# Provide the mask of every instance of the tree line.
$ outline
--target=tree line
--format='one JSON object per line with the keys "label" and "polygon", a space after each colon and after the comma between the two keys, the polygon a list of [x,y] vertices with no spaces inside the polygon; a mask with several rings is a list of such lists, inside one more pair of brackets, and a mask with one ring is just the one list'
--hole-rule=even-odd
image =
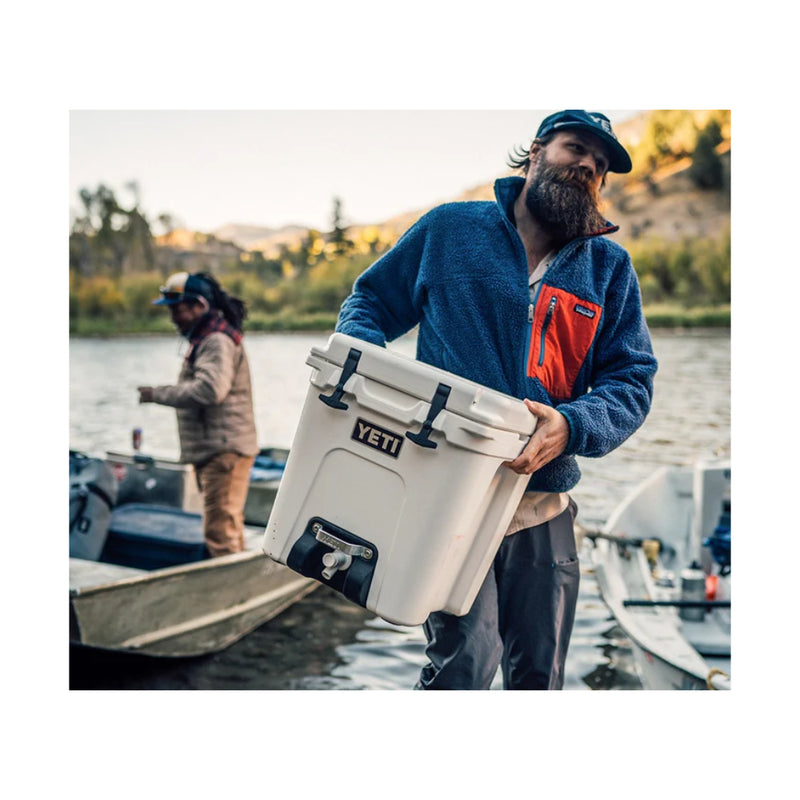
{"label": "tree line", "polygon": [[[124,205],[110,188],[102,184],[93,191],[85,187],[80,191],[81,211],[74,216],[69,241],[69,304],[70,332],[103,332],[113,329],[131,331],[158,331],[170,328],[162,309],[151,305],[166,277],[173,272],[207,270],[217,275],[227,291],[244,299],[249,309],[248,326],[257,329],[327,328],[358,275],[394,242],[394,238],[375,225],[353,231],[344,223],[341,198],[334,198],[329,232],[310,229],[294,244],[280,244],[274,254],[245,250],[207,234],[193,233],[190,247],[177,246],[157,243],[147,214],[140,208],[136,194],[132,205]],[[174,219],[164,213],[156,219],[168,233],[172,231]]]}

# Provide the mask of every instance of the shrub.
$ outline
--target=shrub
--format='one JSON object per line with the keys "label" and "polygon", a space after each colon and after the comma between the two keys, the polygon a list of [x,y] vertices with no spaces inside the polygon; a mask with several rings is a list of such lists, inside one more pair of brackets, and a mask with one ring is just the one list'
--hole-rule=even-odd
{"label": "shrub", "polygon": [[164,308],[152,305],[152,301],[159,297],[159,288],[163,283],[163,279],[159,272],[151,271],[124,276],[118,284],[123,297],[124,306],[127,313],[131,318],[143,317],[150,318],[164,315]]}
{"label": "shrub", "polygon": [[120,317],[125,309],[125,301],[118,284],[110,278],[103,276],[97,276],[76,281],[70,293],[70,309],[71,315],[103,319],[115,319]]}
{"label": "shrub", "polygon": [[689,177],[698,188],[705,189],[717,189],[722,188],[724,181],[724,169],[720,158],[715,148],[722,140],[719,123],[712,119],[705,127],[698,136],[697,143],[692,156],[692,162],[688,172]]}
{"label": "shrub", "polygon": [[729,304],[731,295],[731,255],[730,232],[716,239],[687,239],[677,242],[667,242],[656,239],[643,239],[629,244],[629,251],[639,277],[644,303],[658,303],[673,300],[685,308],[702,305]]}

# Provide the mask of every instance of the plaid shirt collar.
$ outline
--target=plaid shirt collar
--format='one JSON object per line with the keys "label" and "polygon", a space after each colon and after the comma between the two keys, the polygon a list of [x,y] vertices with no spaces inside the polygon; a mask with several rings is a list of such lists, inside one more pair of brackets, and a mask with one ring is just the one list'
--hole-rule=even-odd
{"label": "plaid shirt collar", "polygon": [[189,334],[188,337],[192,350],[204,339],[213,332],[221,332],[229,336],[237,345],[241,343],[243,336],[242,332],[230,324],[219,311],[212,311],[202,317]]}

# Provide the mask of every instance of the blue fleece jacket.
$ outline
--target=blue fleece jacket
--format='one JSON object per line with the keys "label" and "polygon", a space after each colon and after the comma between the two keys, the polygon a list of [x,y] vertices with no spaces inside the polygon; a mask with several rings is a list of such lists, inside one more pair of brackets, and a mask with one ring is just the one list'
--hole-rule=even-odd
{"label": "blue fleece jacket", "polygon": [[[398,240],[397,244],[357,278],[351,294],[342,305],[336,330],[382,346],[418,326],[417,359],[507,394],[555,406],[569,421],[570,435],[565,452],[531,476],[528,491],[568,491],[579,481],[580,471],[574,456],[598,457],[610,452],[637,430],[649,412],[656,362],[642,312],[639,283],[626,250],[600,235],[578,238],[562,248],[547,269],[533,304],[529,297],[527,256],[513,221],[513,206],[525,181],[513,176],[495,181],[496,203],[485,201],[444,204],[427,213]],[[611,225],[601,233],[618,230]]]}

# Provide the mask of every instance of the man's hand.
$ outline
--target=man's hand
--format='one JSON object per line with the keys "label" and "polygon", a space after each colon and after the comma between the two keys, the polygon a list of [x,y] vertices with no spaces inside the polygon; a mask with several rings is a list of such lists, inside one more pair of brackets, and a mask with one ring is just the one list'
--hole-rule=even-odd
{"label": "man's hand", "polygon": [[569,425],[565,417],[558,411],[550,406],[525,399],[525,403],[531,413],[538,418],[537,426],[529,442],[519,456],[512,461],[505,464],[518,474],[531,474],[545,465],[561,454],[566,447],[570,435]]}
{"label": "man's hand", "polygon": [[139,403],[144,403],[153,402],[154,391],[153,387],[147,386],[138,386],[139,398]]}

